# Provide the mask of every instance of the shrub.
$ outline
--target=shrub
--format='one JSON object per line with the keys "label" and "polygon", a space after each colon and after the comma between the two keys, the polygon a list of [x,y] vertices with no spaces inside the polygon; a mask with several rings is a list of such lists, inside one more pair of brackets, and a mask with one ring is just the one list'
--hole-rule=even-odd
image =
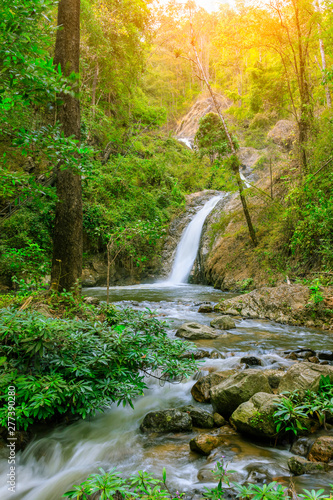
{"label": "shrub", "polygon": [[[106,313],[107,321],[92,324],[87,321],[47,318],[36,312],[1,310],[0,335],[1,340],[0,355],[4,369],[0,376],[0,400],[6,400],[8,386],[15,386],[17,429],[25,429],[35,421],[41,420],[58,419],[61,415],[70,414],[84,418],[115,402],[132,405],[132,398],[143,393],[146,387],[144,376],[158,370],[160,378],[172,381],[187,376],[195,369],[196,363],[193,359],[180,359],[183,352],[193,349],[188,342],[170,339],[167,335],[163,324],[153,317],[151,313],[139,313],[128,309],[120,311],[113,309]],[[1,406],[0,413],[1,426],[7,427],[8,412],[5,405]]]}

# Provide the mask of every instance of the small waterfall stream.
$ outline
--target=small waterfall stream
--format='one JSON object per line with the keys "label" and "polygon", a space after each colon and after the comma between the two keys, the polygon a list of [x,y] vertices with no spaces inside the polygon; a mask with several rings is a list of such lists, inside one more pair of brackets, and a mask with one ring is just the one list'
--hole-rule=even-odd
{"label": "small waterfall stream", "polygon": [[[125,477],[139,470],[146,470],[160,478],[162,469],[166,467],[169,487],[192,494],[196,489],[202,492],[203,486],[213,486],[211,470],[214,466],[213,460],[190,451],[189,442],[199,432],[196,428],[192,432],[154,436],[142,434],[139,429],[145,413],[157,409],[175,408],[188,404],[204,407],[211,412],[211,407],[195,402],[192,398],[190,391],[195,381],[191,378],[175,385],[167,383],[161,387],[156,380],[149,378],[147,382],[149,389],[134,402],[134,410],[128,406],[124,408],[112,405],[93,418],[41,431],[23,452],[17,452],[17,490],[13,494],[7,489],[8,457],[7,448],[0,449],[0,500],[60,500],[65,491],[102,467],[106,470],[116,467]],[[132,307],[140,311],[151,310],[160,318],[169,322],[166,326],[169,337],[174,338],[176,329],[186,321],[195,321],[208,326],[215,313],[203,314],[198,312],[198,304],[208,301],[213,304],[230,295],[207,286],[186,284],[198,251],[204,221],[224,195],[210,198],[195,215],[184,231],[178,245],[172,271],[168,282],[110,288],[111,302],[121,307]],[[241,368],[240,361],[243,356],[260,356],[262,364],[258,369],[287,369],[294,361],[285,358],[283,350],[296,348],[333,349],[333,342],[320,332],[300,327],[274,324],[268,321],[237,319],[236,326],[227,337],[195,341],[198,347],[219,353],[214,359],[206,358],[200,368],[204,375],[210,372]],[[244,481],[257,471],[267,471],[267,478],[277,478],[287,485],[289,481],[287,461],[291,454],[289,450],[281,447],[272,448],[261,443],[245,439],[239,435],[226,435],[226,442],[222,450],[234,473],[231,480]],[[317,487],[325,487],[332,482],[332,476],[318,474],[312,477],[302,476],[294,479],[297,487]],[[106,300],[106,287],[98,287],[86,290],[87,294]]]}
{"label": "small waterfall stream", "polygon": [[178,245],[174,262],[170,277],[168,281],[171,284],[187,283],[187,281],[193,266],[198,252],[203,225],[207,217],[221,199],[221,195],[215,196],[206,202],[202,209],[194,216],[192,220],[185,229]]}

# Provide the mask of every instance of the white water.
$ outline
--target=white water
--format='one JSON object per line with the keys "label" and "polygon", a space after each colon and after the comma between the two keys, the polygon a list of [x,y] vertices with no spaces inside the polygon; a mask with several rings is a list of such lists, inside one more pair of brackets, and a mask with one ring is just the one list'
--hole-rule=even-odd
{"label": "white water", "polygon": [[208,201],[204,206],[194,217],[183,233],[180,241],[178,245],[174,262],[170,277],[168,281],[170,283],[176,284],[181,283],[186,283],[190,274],[198,252],[203,224],[204,224],[205,220],[221,198],[221,196],[215,196]]}
{"label": "white water", "polygon": [[[268,469],[268,481],[284,477],[289,483],[287,463],[291,453],[285,449],[273,448],[244,439],[237,435],[225,435],[225,444],[207,459],[190,451],[189,441],[200,432],[196,429],[186,433],[151,435],[141,433],[139,427],[146,413],[158,409],[176,408],[190,404],[212,411],[211,405],[203,405],[193,400],[190,391],[195,380],[191,379],[173,385],[166,383],[162,388],[156,379],[146,379],[149,389],[145,391],[145,396],[135,399],[135,409],[112,406],[89,420],[75,422],[68,426],[61,425],[49,430],[41,430],[35,440],[22,452],[18,452],[16,458],[17,490],[15,494],[7,490],[8,452],[6,448],[0,449],[0,500],[61,500],[62,493],[84,480],[89,474],[97,472],[99,467],[109,470],[115,466],[125,478],[141,469],[160,477],[164,466],[167,471],[168,485],[173,490],[186,491],[190,496],[197,488],[200,492],[204,486],[213,486],[210,470],[222,452],[230,464],[229,468],[236,471],[231,481],[245,481],[252,470]],[[257,369],[288,368],[293,362],[283,356],[283,350],[307,347],[316,350],[333,350],[333,340],[319,331],[256,320],[236,320],[236,326],[227,337],[197,341],[199,347],[209,351],[216,350],[224,355],[226,359],[206,359],[200,367],[204,376],[214,369],[221,371],[240,367],[240,359],[244,356],[260,356],[263,365]],[[208,325],[217,313],[203,314],[198,312],[198,304],[210,300],[212,304],[230,295],[206,286],[192,285],[169,286],[158,284],[123,287],[113,287],[110,294],[114,303],[119,306],[131,306],[142,311],[149,309],[159,318],[171,324],[168,334],[172,339],[177,328],[186,321],[195,321]],[[332,474],[319,474],[315,476],[301,476],[294,478],[297,488],[326,487],[332,482]],[[88,295],[106,299],[106,287],[86,290]]]}
{"label": "white water", "polygon": [[191,140],[187,138],[178,138],[178,141],[184,143],[189,149],[193,149],[192,146]]}
{"label": "white water", "polygon": [[240,172],[240,177],[241,179],[244,183],[246,187],[246,188],[250,188],[251,186],[248,182],[245,176]]}

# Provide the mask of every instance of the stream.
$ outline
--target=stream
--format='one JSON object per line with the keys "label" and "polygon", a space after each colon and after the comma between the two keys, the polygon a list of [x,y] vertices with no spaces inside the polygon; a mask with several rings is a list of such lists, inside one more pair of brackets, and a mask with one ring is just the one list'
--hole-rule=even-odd
{"label": "stream", "polygon": [[[197,491],[202,491],[204,486],[213,486],[211,471],[214,467],[214,449],[209,458],[191,452],[189,442],[197,433],[206,431],[197,429],[187,433],[149,435],[141,433],[139,426],[148,411],[179,407],[191,404],[210,410],[212,406],[196,403],[189,392],[198,377],[198,373],[191,378],[176,384],[166,383],[162,385],[155,378],[147,378],[148,389],[144,395],[134,401],[134,408],[113,405],[93,418],[41,431],[23,452],[18,452],[16,459],[16,493],[9,492],[6,485],[8,471],[7,448],[0,449],[0,500],[59,500],[64,492],[74,484],[78,484],[101,467],[106,470],[116,467],[125,477],[140,470],[146,470],[160,477],[165,466],[169,487],[189,493],[189,498]],[[223,299],[234,296],[208,286],[187,284],[186,281],[196,257],[202,229],[205,219],[221,197],[216,196],[200,207],[183,234],[178,246],[172,272],[167,282],[110,288],[110,299],[116,306],[153,311],[160,320],[165,322],[168,335],[173,338],[178,327],[184,322],[193,321],[208,325],[217,313],[202,314],[198,312],[200,304],[208,302],[212,305]],[[244,364],[240,366],[240,359],[245,355],[259,356],[262,362],[261,369],[279,368],[286,369],[294,362],[284,357],[284,351],[305,348],[316,350],[333,350],[333,342],[328,335],[318,330],[277,324],[267,321],[236,319],[236,328],[231,330],[229,335],[214,339],[195,341],[197,346],[214,353],[213,358],[204,358],[199,368],[203,376],[214,370],[244,369]],[[231,469],[235,471],[230,481],[242,482],[246,480],[278,480],[285,485],[289,484],[287,461],[291,454],[287,447],[268,447],[254,440],[250,441],[236,434],[226,432],[223,454]],[[332,473],[294,477],[297,489],[326,487],[333,482],[333,477]],[[106,300],[106,287],[84,289],[84,294]]]}
{"label": "stream", "polygon": [[[165,465],[169,485],[181,491],[192,492],[210,484],[209,470],[213,468],[214,463],[189,450],[189,441],[199,430],[187,433],[148,436],[140,433],[139,426],[145,414],[149,411],[192,404],[211,410],[211,406],[197,403],[191,398],[190,389],[195,382],[193,378],[178,384],[165,383],[162,387],[154,378],[147,380],[149,388],[144,396],[134,402],[135,409],[112,406],[93,418],[66,426],[60,425],[52,430],[44,431],[17,456],[17,490],[15,494],[8,492],[5,485],[7,472],[6,451],[1,450],[3,458],[0,462],[1,489],[0,500],[57,500],[73,483],[77,484],[101,467],[107,470],[115,466],[125,475],[144,469],[160,476]],[[251,320],[238,320],[235,328],[227,338],[196,341],[197,345],[210,351],[216,350],[224,354],[225,359],[205,359],[200,368],[206,375],[210,369],[225,370],[239,366],[240,358],[245,354],[259,356],[262,360],[262,369],[287,367],[294,363],[282,356],[284,350],[300,348],[333,349],[333,344],[322,331],[276,324],[267,321]],[[196,321],[207,325],[216,314],[198,314],[199,303],[208,301],[214,304],[224,296],[232,296],[207,286],[182,284],[176,285],[162,283],[153,285],[140,285],[110,288],[110,299],[120,307],[132,307],[138,310],[153,310],[161,320],[168,322],[169,335],[173,337],[177,327],[185,321]],[[227,439],[229,444],[223,450],[230,468],[236,471],[232,479],[240,482],[263,472],[271,478],[280,478],[284,484],[288,484],[287,460],[292,455],[285,447],[272,448],[231,434]],[[332,480],[332,476],[319,474],[295,478],[297,487],[326,487]],[[85,295],[106,299],[106,288],[85,289]]]}

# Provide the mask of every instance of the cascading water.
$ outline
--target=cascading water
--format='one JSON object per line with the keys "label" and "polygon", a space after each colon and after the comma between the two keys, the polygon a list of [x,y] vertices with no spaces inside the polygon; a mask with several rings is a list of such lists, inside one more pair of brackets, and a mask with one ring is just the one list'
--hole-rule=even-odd
{"label": "cascading water", "polygon": [[[185,491],[190,495],[206,486],[216,485],[207,473],[214,465],[214,461],[193,454],[189,447],[190,440],[198,435],[198,430],[176,434],[147,435],[140,432],[140,425],[146,413],[158,409],[177,408],[189,404],[201,406],[192,399],[190,390],[195,381],[191,378],[174,385],[169,383],[161,387],[157,380],[151,378],[146,380],[149,387],[144,396],[135,400],[134,411],[128,406],[124,408],[113,405],[91,419],[77,421],[68,426],[62,425],[41,431],[23,452],[19,451],[16,457],[17,485],[15,494],[8,490],[8,447],[0,448],[0,500],[61,500],[63,493],[86,478],[89,474],[98,472],[99,467],[109,470],[115,466],[125,478],[139,470],[145,470],[161,478],[163,467],[167,469],[167,483],[172,490]],[[333,341],[319,332],[301,327],[294,327],[257,320],[237,320],[237,327],[232,332],[214,339],[203,339],[197,342],[200,348],[221,352],[223,357],[206,360],[200,368],[204,375],[213,370],[221,371],[239,368],[240,361],[243,356],[260,356],[262,363],[258,370],[288,368],[294,362],[283,357],[284,350],[305,347],[317,350],[333,349]],[[142,311],[153,310],[155,314],[172,325],[167,334],[174,338],[174,331],[185,321],[194,321],[208,325],[215,314],[199,314],[197,304],[208,300],[216,303],[223,297],[231,297],[220,290],[200,285],[186,285],[186,298],[181,287],[165,287],[149,289],[148,285],[142,289],[137,286],[115,287],[111,290],[112,302],[119,306],[130,306]],[[281,477],[288,473],[287,461],[292,454],[286,450],[270,447],[244,440],[238,435],[226,434],[223,452],[230,469],[235,470],[234,481],[244,481],[249,475],[249,468],[257,467],[260,471],[265,470],[270,478]],[[315,477],[306,475],[293,478],[297,487],[311,488],[315,480],[316,487],[327,487],[332,481],[331,476],[319,473]],[[89,295],[106,300],[105,287],[86,290]],[[212,411],[211,406],[206,405],[207,411]]]}
{"label": "cascading water", "polygon": [[186,283],[190,274],[198,252],[203,224],[208,216],[221,198],[221,194],[210,199],[194,217],[183,233],[180,241],[178,245],[174,262],[170,277],[168,282],[173,284]]}

